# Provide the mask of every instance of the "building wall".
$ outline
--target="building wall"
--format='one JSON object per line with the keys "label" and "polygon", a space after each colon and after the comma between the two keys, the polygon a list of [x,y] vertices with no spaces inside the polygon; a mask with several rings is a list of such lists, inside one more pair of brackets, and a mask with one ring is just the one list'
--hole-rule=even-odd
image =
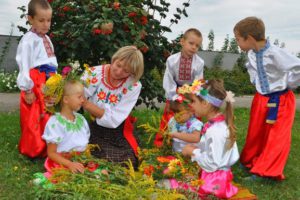
{"label": "building wall", "polygon": [[[6,55],[4,59],[4,61],[0,67],[0,69],[4,69],[5,71],[10,72],[18,69],[18,67],[15,59],[18,42],[19,37],[15,36],[12,36],[10,46],[9,45],[9,50]],[[224,53],[224,56],[222,60],[222,68],[229,70],[231,70],[236,62],[240,55],[238,54],[228,53]],[[204,60],[206,66],[209,68],[213,67],[214,60],[215,58],[220,52],[212,51],[201,51],[197,54]],[[4,47],[6,41],[8,40],[9,36],[5,35],[0,35],[0,56],[2,52],[2,48]]]}
{"label": "building wall", "polygon": [[[7,72],[11,72],[18,69],[18,67],[15,59],[18,42],[18,36],[11,36],[11,42],[10,42],[8,51],[5,56],[3,62],[0,66],[0,70],[4,69]],[[3,47],[5,46],[5,42],[9,39],[9,36],[5,35],[0,35],[0,55],[2,55]]]}

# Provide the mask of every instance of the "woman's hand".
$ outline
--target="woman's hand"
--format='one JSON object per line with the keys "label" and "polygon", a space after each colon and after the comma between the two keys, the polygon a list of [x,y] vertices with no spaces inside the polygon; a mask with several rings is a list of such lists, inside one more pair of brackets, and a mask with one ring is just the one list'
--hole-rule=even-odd
{"label": "woman's hand", "polygon": [[36,97],[34,93],[32,92],[29,93],[25,92],[25,96],[24,99],[27,104],[32,104],[36,99]]}
{"label": "woman's hand", "polygon": [[182,153],[184,156],[188,156],[189,157],[193,156],[193,152],[196,148],[197,150],[197,147],[193,145],[189,144],[187,145],[182,149]]}
{"label": "woman's hand", "polygon": [[83,164],[76,162],[71,162],[66,165],[68,168],[72,173],[76,173],[80,172],[78,173],[83,173],[85,169],[83,165]]}
{"label": "woman's hand", "polygon": [[178,134],[181,134],[177,132],[172,132],[174,133],[169,133],[169,136],[172,138],[178,138]]}

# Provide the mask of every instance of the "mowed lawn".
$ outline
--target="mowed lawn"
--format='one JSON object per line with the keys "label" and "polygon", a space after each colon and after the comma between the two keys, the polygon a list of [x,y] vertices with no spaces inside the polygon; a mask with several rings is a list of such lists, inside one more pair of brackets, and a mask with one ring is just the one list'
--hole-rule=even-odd
{"label": "mowed lawn", "polygon": [[[18,153],[17,145],[20,136],[19,113],[13,112],[15,113],[0,113],[0,199],[17,199],[34,199],[34,188],[30,182],[35,172],[40,172],[44,171],[43,166],[43,159],[31,161]],[[241,168],[238,163],[233,167],[233,171],[235,178],[235,182],[249,189],[252,193],[256,194],[259,200],[300,200],[300,113],[297,111],[293,129],[291,151],[285,170],[286,180],[279,182],[268,180],[258,180],[254,181],[245,179],[249,174]],[[249,109],[244,109],[240,108],[235,110],[236,120],[236,125],[238,129],[238,142],[237,140],[240,152],[244,144],[247,130],[249,115]],[[138,117],[137,125],[151,121],[152,116],[161,116],[162,111],[144,110],[139,110],[132,113]],[[143,144],[142,147],[149,147],[150,145],[145,143],[150,135],[140,130],[138,132]]]}

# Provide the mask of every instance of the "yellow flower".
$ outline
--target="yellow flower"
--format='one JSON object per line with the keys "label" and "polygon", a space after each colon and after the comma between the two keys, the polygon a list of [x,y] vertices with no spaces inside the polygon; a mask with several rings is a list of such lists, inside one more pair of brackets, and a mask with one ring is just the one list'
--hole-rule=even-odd
{"label": "yellow flower", "polygon": [[52,76],[46,81],[46,86],[48,87],[52,87],[56,86],[55,87],[59,84],[60,84],[62,80],[62,76],[60,74],[56,74]]}
{"label": "yellow flower", "polygon": [[18,167],[16,166],[14,166],[13,170],[14,168],[14,171],[18,170]]}

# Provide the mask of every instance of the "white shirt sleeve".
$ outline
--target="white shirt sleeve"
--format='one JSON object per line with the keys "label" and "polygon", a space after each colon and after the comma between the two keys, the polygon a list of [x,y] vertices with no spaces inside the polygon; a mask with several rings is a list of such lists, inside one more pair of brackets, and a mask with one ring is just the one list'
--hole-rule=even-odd
{"label": "white shirt sleeve", "polygon": [[175,79],[176,73],[175,75],[174,69],[171,68],[173,67],[171,63],[170,64],[170,59],[168,59],[166,63],[166,69],[164,74],[163,83],[163,87],[166,93],[166,98],[169,100],[175,100],[177,96],[176,89],[177,91],[177,82],[176,84]]}
{"label": "white shirt sleeve", "polygon": [[31,68],[33,65],[33,49],[31,44],[26,41],[21,41],[17,49],[16,60],[19,67],[19,73],[17,79],[17,84],[21,91],[22,90],[28,90],[32,88],[33,88],[34,84],[30,77],[29,72]]}
{"label": "white shirt sleeve", "polygon": [[199,144],[200,148],[193,151],[192,161],[196,161],[201,168],[208,172],[213,172],[217,170],[228,168],[232,165],[238,160],[239,156],[236,143],[234,145],[231,149],[226,149],[226,144],[229,133],[229,129],[226,129],[227,126],[223,124],[219,124],[217,125],[213,125],[212,127],[208,128],[207,132],[203,135]]}
{"label": "white shirt sleeve", "polygon": [[65,131],[61,130],[61,126],[60,126],[58,121],[56,120],[56,116],[54,115],[50,117],[50,118],[46,124],[45,128],[44,133],[42,136],[42,137],[46,142],[47,143],[51,143],[58,144],[62,142],[64,138],[64,132]]}
{"label": "white shirt sleeve", "polygon": [[138,85],[134,86],[133,85],[133,89],[123,96],[120,102],[114,106],[110,106],[109,108],[105,108],[105,110],[104,114],[101,118],[97,118],[97,124],[101,126],[103,126],[107,128],[115,128],[119,126],[129,115],[136,103],[138,99],[141,89],[142,86],[140,82],[135,83]]}

